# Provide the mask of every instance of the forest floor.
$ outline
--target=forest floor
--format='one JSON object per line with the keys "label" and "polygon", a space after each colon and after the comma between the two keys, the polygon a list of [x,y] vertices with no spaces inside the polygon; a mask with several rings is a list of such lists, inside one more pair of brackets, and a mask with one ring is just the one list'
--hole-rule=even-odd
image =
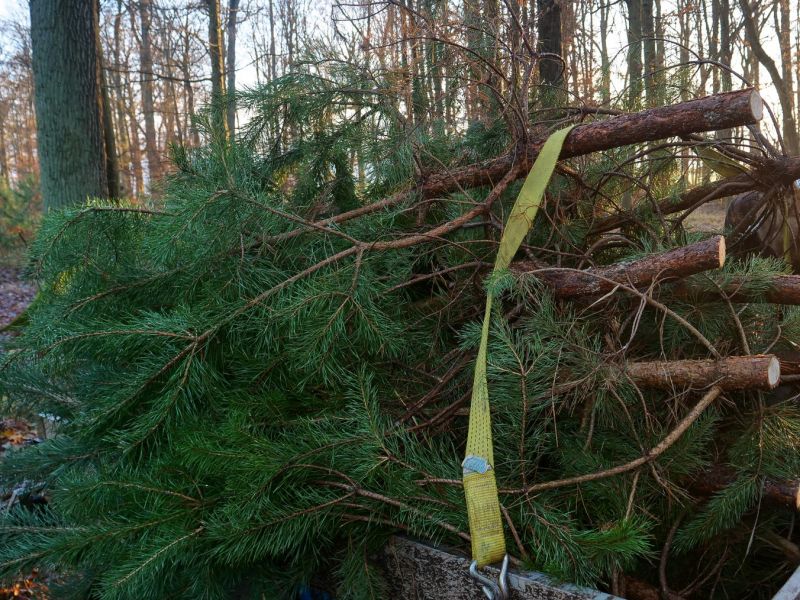
{"label": "forest floor", "polygon": [[[14,266],[9,266],[0,262],[0,328],[12,321],[32,300],[36,292],[36,286],[23,280],[21,276],[21,269],[16,265],[20,261],[11,261]],[[0,414],[0,461],[6,453],[39,441],[38,433],[34,427],[25,420],[14,418],[4,418]],[[23,599],[33,599],[42,600],[47,598],[47,589],[38,573],[32,573],[13,582],[0,582],[0,600]],[[13,491],[9,494],[0,488],[0,510],[7,508],[17,499]],[[7,334],[0,333],[0,341]]]}
{"label": "forest floor", "polygon": [[4,266],[0,263],[0,329],[14,319],[32,300],[36,292],[36,288],[33,284],[23,281],[21,277],[21,268],[14,266]]}
{"label": "forest floor", "polygon": [[722,232],[724,226],[725,216],[728,200],[715,201],[705,204],[700,207],[689,216],[686,220],[686,226],[689,230],[709,232]]}

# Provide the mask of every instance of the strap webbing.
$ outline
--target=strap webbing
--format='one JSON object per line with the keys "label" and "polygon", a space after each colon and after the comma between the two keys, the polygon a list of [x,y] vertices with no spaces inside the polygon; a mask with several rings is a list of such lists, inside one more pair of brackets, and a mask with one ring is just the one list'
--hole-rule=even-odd
{"label": "strap webbing", "polygon": [[[463,479],[471,538],[473,559],[477,561],[479,567],[502,560],[506,551],[494,466],[490,408],[488,391],[486,358],[493,297],[490,292],[487,296],[480,346],[475,366],[469,421],[469,427],[465,458],[463,464]],[[500,244],[493,271],[497,272],[507,268],[532,225],[545,191],[553,172],[565,139],[573,126],[553,132],[545,143],[524,183],[508,219]]]}

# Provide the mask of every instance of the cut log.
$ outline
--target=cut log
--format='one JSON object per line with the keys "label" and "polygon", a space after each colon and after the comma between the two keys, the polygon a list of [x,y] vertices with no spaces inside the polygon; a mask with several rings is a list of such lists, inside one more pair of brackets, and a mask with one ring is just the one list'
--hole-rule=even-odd
{"label": "cut log", "polygon": [[[777,304],[796,305],[800,304],[800,276],[794,275],[786,275],[784,276],[775,276],[771,281],[769,287],[761,297],[768,303]],[[749,294],[742,292],[734,292],[736,282],[726,288],[733,293],[729,295],[730,299],[735,302],[753,302],[760,295]]]}
{"label": "cut log", "polygon": [[781,365],[781,374],[782,380],[787,376],[794,377],[800,375],[800,351],[792,350],[782,350],[774,352]]}
{"label": "cut log", "polygon": [[[645,110],[637,113],[621,115],[575,127],[565,140],[560,156],[563,159],[633,144],[752,124],[760,121],[763,115],[763,100],[756,90],[749,89],[740,91],[717,94],[669,106]],[[437,197],[460,189],[485,185],[498,181],[516,166],[520,177],[526,175],[545,142],[546,137],[529,142],[524,156],[519,157],[516,153],[483,163],[432,176],[421,186],[422,196],[426,198]]]}
{"label": "cut log", "polygon": [[[763,117],[763,101],[756,91],[749,89],[735,92],[722,93],[665,107],[650,109],[636,113],[620,115],[604,120],[577,126],[571,131],[562,148],[560,159],[578,156],[621,146],[753,124]],[[340,223],[395,206],[408,200],[411,191],[423,199],[431,199],[469,188],[493,184],[511,173],[516,179],[526,176],[547,138],[542,137],[532,141],[521,151],[514,151],[507,155],[496,159],[428,175],[414,190],[403,190],[379,201],[315,222],[312,227],[325,227],[335,223]],[[307,226],[276,236],[275,240],[288,240],[307,231]]]}
{"label": "cut log", "polygon": [[[772,504],[793,510],[800,510],[800,481],[780,481],[767,478],[763,482],[762,493],[762,498]],[[736,476],[732,468],[722,465],[718,465],[708,470],[691,482],[689,487],[693,493],[702,496],[709,496],[722,490],[735,481]]]}
{"label": "cut log", "polygon": [[632,382],[641,387],[661,389],[684,388],[705,388],[715,384],[726,391],[756,389],[774,390],[780,380],[780,363],[774,355],[730,356],[719,360],[692,360],[629,362],[622,367]]}
{"label": "cut log", "polygon": [[692,288],[679,283],[670,290],[677,297],[693,302],[719,301],[723,300],[722,293],[732,302],[739,303],[764,303],[790,305],[800,305],[800,275],[780,275],[772,277],[767,288],[761,292],[757,292],[747,289],[745,281],[734,279],[719,290],[715,289],[702,289]]}
{"label": "cut log", "polygon": [[519,275],[529,273],[540,279],[549,286],[556,297],[567,298],[604,294],[614,289],[616,283],[637,287],[647,285],[656,280],[680,279],[696,273],[719,268],[724,265],[726,253],[725,242],[723,236],[716,236],[699,242],[636,260],[582,271],[571,269],[543,268],[528,261],[515,261],[511,267],[512,272]]}

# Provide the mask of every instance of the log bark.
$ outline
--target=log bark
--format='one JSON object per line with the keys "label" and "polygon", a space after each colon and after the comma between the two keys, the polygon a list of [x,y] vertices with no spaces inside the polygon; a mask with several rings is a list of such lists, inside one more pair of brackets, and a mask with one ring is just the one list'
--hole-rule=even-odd
{"label": "log bark", "polygon": [[[636,143],[642,143],[670,137],[683,137],[702,132],[752,124],[762,119],[763,102],[759,94],[752,89],[710,96],[665,107],[651,109],[635,113],[615,116],[608,119],[575,127],[568,136],[562,148],[560,159],[568,158]],[[525,177],[547,138],[542,137],[529,143],[523,152],[514,151],[503,157],[440,173],[428,174],[414,190],[404,189],[382,200],[315,222],[314,226],[326,226],[347,221],[397,205],[408,200],[411,191],[423,199],[431,199],[469,188],[492,184],[509,177],[516,179]],[[299,228],[271,239],[275,241],[291,239],[305,232],[307,228]]]}
{"label": "log bark", "polygon": [[723,300],[723,294],[733,303],[764,303],[788,305],[800,305],[800,275],[779,275],[772,278],[767,288],[762,292],[757,292],[746,288],[746,282],[739,279],[733,279],[719,290],[709,289],[699,289],[691,288],[683,284],[677,284],[671,289],[671,293],[677,297],[682,298],[694,303],[699,302],[719,301]]}
{"label": "log bark", "polygon": [[[677,199],[666,199],[659,202],[653,211],[664,216],[684,211],[711,201],[729,197],[750,191],[764,189],[774,185],[789,185],[800,177],[800,157],[783,157],[779,159],[767,161],[752,173],[745,173],[694,188],[685,192]],[[632,213],[622,212],[603,217],[594,222],[590,229],[590,235],[596,235],[613,230],[636,220],[642,216],[638,210]],[[649,205],[645,210],[650,211]]]}
{"label": "log bark", "polygon": [[704,388],[715,384],[726,391],[757,389],[774,389],[780,381],[780,363],[774,355],[730,356],[719,360],[689,360],[667,361],[629,362],[622,367],[627,376],[637,385],[644,388],[666,389],[679,388]]}
{"label": "log bark", "polygon": [[[800,480],[777,480],[765,478],[762,490],[762,497],[771,504],[794,510],[800,510]],[[690,490],[695,494],[701,496],[709,496],[722,490],[735,481],[736,475],[731,468],[723,465],[718,465],[704,472],[689,485]]]}
{"label": "log bark", "polygon": [[531,273],[548,285],[557,298],[573,298],[606,293],[614,289],[616,282],[635,287],[647,285],[655,280],[678,279],[707,270],[720,268],[725,263],[725,239],[721,236],[716,236],[706,240],[636,260],[588,270],[582,272],[572,269],[543,268],[527,261],[515,261],[510,268],[517,274]]}
{"label": "log bark", "polygon": [[[672,105],[619,116],[575,127],[565,140],[560,157],[564,159],[632,144],[757,123],[763,116],[763,101],[756,91],[748,89],[740,91],[719,94]],[[525,155],[519,158],[515,153],[494,160],[445,173],[430,176],[421,187],[421,195],[425,198],[437,197],[460,189],[485,185],[498,181],[513,168],[517,168],[519,177],[526,175],[546,140],[544,136],[528,144]]]}
{"label": "log bark", "polygon": [[781,374],[782,380],[787,376],[791,377],[800,375],[800,351],[794,350],[780,350],[775,352],[776,357],[778,358],[781,366]]}

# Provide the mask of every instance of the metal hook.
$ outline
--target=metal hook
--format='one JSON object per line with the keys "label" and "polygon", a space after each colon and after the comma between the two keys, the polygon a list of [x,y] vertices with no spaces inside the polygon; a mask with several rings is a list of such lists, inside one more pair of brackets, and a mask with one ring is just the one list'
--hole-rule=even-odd
{"label": "metal hook", "polygon": [[503,559],[498,581],[496,582],[481,573],[478,569],[478,564],[476,560],[472,562],[469,569],[470,576],[479,583],[481,584],[484,593],[488,600],[507,600],[508,596],[508,587],[507,578],[508,572],[509,556],[505,555]]}

